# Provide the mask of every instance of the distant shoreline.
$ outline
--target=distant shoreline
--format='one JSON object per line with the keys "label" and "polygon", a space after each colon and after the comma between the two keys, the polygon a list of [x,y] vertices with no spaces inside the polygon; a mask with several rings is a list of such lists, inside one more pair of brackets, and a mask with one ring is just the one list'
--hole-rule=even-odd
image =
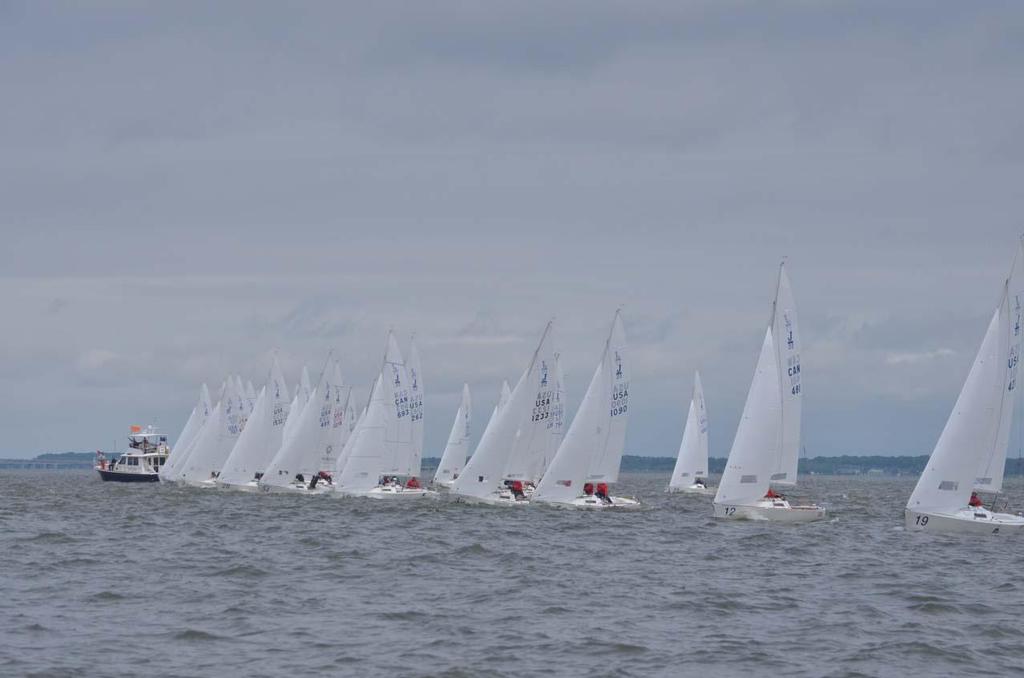
{"label": "distant shoreline", "polygon": [[[799,473],[805,475],[861,475],[892,476],[919,475],[927,463],[928,455],[892,457],[877,455],[844,455],[833,457],[812,457],[799,460]],[[41,470],[92,469],[94,461],[94,452],[43,453],[31,459],[0,459],[0,469],[36,469]],[[620,469],[625,472],[671,472],[675,462],[675,458],[631,455],[624,455]],[[1024,476],[1024,465],[1020,458],[1007,459],[1005,476]],[[711,474],[719,474],[724,470],[726,458],[710,458],[709,463]],[[423,461],[424,472],[435,470],[440,458],[425,457]]]}

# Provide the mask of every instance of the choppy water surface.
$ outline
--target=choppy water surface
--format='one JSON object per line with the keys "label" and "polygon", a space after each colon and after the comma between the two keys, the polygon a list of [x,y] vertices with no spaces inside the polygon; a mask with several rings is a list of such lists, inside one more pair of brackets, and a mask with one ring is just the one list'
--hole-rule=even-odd
{"label": "choppy water surface", "polygon": [[[712,520],[709,499],[663,495],[666,475],[626,475],[619,489],[645,499],[649,509],[633,513],[592,513],[539,508],[515,510],[426,502],[394,503],[179,489],[166,486],[102,483],[92,473],[11,471],[0,474],[0,673],[7,675],[351,675],[440,676],[607,675],[1006,675],[1024,666],[1022,540],[1009,537],[973,538],[910,534],[901,529],[902,508],[914,479],[805,478],[798,494],[827,503],[834,520],[800,527]],[[1008,494],[1017,508],[1024,507],[1021,481],[1011,478]]]}

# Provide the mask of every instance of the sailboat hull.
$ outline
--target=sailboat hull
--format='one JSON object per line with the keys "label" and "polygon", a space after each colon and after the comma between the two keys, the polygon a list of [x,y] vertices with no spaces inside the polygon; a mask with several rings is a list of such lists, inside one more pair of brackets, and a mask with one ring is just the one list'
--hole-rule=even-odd
{"label": "sailboat hull", "polygon": [[624,510],[637,509],[641,508],[640,502],[633,498],[611,496],[607,502],[591,495],[577,498],[570,503],[563,505],[573,508],[591,510]]}
{"label": "sailboat hull", "polygon": [[670,487],[665,491],[670,494],[687,494],[709,496],[714,496],[717,492],[717,487],[695,486],[681,487]]}
{"label": "sailboat hull", "polygon": [[369,490],[357,492],[347,492],[342,490],[337,491],[343,496],[354,497],[363,497],[372,499],[387,500],[402,500],[432,498],[438,498],[440,494],[436,491],[423,488],[414,488],[387,486],[380,487],[375,487]]}
{"label": "sailboat hull", "polygon": [[714,503],[714,517],[722,519],[764,521],[786,523],[802,523],[823,520],[826,516],[825,508],[814,505],[806,506],[793,506],[784,500],[766,500],[750,505],[724,504]]}
{"label": "sailboat hull", "polygon": [[217,486],[221,489],[229,491],[239,491],[253,493],[260,491],[260,487],[257,481],[250,481],[242,484],[219,482]]}
{"label": "sailboat hull", "polygon": [[462,503],[472,505],[503,506],[528,506],[531,502],[527,499],[517,499],[509,492],[496,492],[492,494],[482,497],[452,493],[450,495],[456,503]]}
{"label": "sailboat hull", "polygon": [[949,514],[916,511],[909,509],[905,509],[905,526],[907,530],[918,532],[934,532],[944,534],[989,534],[1022,533],[1024,529],[1024,516],[1001,513],[994,513],[983,508],[974,509],[968,508]]}

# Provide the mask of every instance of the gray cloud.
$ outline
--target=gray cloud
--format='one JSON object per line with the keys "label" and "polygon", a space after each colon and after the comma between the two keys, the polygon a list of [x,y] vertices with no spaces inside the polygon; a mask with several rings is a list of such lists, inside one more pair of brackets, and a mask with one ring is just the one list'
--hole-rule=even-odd
{"label": "gray cloud", "polygon": [[469,381],[482,412],[524,365],[544,321],[554,316],[574,406],[581,396],[613,310],[623,304],[635,367],[631,452],[673,454],[694,369],[701,368],[711,409],[713,453],[725,454],[749,383],[779,258],[788,254],[805,336],[806,433],[811,453],[928,451],[969,366],[1008,264],[1024,207],[1020,186],[1024,11],[1015,3],[703,3],[577,1],[556,3],[202,4],[0,3],[0,79],[6,88],[0,113],[0,310],[5,334],[0,363],[2,455],[105,445],[128,424],[155,420],[173,431],[183,422],[200,381],[218,382],[229,369],[260,381],[275,349],[293,380],[304,363],[318,373],[329,351],[341,358],[350,382],[366,389],[388,328],[417,337],[424,354],[429,446],[442,445],[462,381]]}

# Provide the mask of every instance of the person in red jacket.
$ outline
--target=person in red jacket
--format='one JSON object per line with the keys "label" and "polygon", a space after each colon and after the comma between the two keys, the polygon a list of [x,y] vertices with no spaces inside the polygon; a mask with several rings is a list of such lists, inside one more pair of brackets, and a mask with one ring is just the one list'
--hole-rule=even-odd
{"label": "person in red jacket", "polygon": [[612,501],[609,495],[609,489],[607,483],[597,483],[596,487],[595,496],[602,501],[607,504],[611,504]]}
{"label": "person in red jacket", "polygon": [[969,502],[969,506],[973,508],[983,508],[983,503],[978,496],[976,492],[972,492]]}
{"label": "person in red jacket", "polygon": [[406,488],[413,489],[418,489],[421,487],[420,483],[416,477],[410,477],[406,484]]}
{"label": "person in red jacket", "polygon": [[512,493],[515,500],[525,499],[525,496],[523,482],[520,480],[515,480],[512,482],[511,489]]}
{"label": "person in red jacket", "polygon": [[583,491],[586,496],[591,496],[594,492],[594,488],[593,484],[588,482],[583,485]]}

